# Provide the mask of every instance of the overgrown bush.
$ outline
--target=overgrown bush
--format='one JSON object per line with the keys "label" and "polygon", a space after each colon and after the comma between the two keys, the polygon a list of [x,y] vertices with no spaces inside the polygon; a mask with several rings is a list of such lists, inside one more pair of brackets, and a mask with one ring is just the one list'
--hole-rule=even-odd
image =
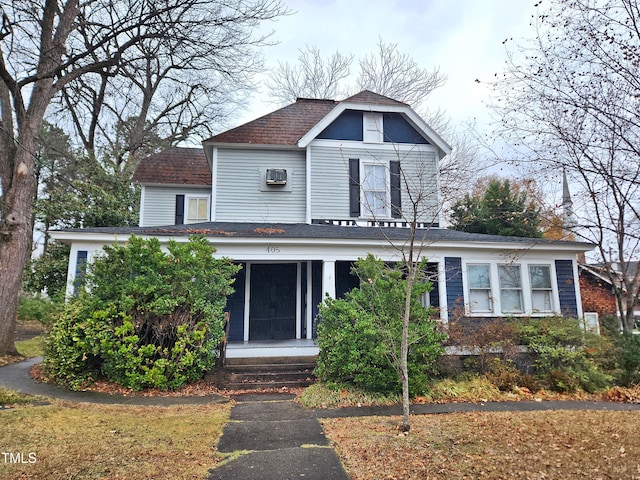
{"label": "overgrown bush", "polygon": [[19,300],[18,313],[18,320],[21,322],[36,321],[46,326],[50,325],[52,323],[55,316],[61,309],[61,302],[40,296],[22,295]]}
{"label": "overgrown bush", "polygon": [[103,255],[95,260],[86,278],[86,289],[75,299],[68,304],[53,328],[46,344],[46,368],[49,374],[61,384],[76,388],[103,376],[126,387],[137,389],[147,388],[174,389],[199,378],[215,364],[215,350],[223,333],[223,310],[228,295],[232,293],[233,278],[239,268],[226,259],[214,259],[214,250],[203,236],[192,236],[187,243],[169,242],[167,252],[163,252],[157,239],[144,240],[133,235],[125,246],[105,246]]}
{"label": "overgrown bush", "polygon": [[585,334],[580,325],[578,320],[560,317],[539,318],[514,320],[521,343],[526,346],[530,354],[534,354],[535,360],[534,364],[536,376],[552,390],[562,392],[573,392],[580,389],[588,392],[592,392],[607,387],[612,382],[612,377],[599,369],[596,363],[589,358],[585,346]]}
{"label": "overgrown bush", "polygon": [[503,362],[512,363],[517,354],[517,347],[518,341],[516,328],[511,322],[498,318],[489,320],[479,319],[468,321],[462,317],[457,317],[449,326],[449,336],[448,340],[450,344],[472,349],[474,354],[465,360],[465,367],[483,374],[487,373],[495,364],[494,360],[498,359]]}
{"label": "overgrown bush", "polygon": [[[318,342],[320,351],[315,372],[319,379],[325,382],[341,384],[350,384],[367,391],[394,393],[402,391],[398,366],[405,300],[406,282],[402,270],[385,265],[382,261],[370,255],[365,259],[358,259],[353,271],[361,280],[360,286],[347,293],[343,299],[326,299],[320,307],[318,331]],[[445,337],[438,329],[436,324],[430,317],[430,310],[421,305],[420,298],[431,286],[426,282],[419,282],[414,285],[410,301],[411,319],[409,329],[409,342],[408,363],[410,391],[412,395],[420,393],[426,389],[433,363],[443,352],[442,343]]]}

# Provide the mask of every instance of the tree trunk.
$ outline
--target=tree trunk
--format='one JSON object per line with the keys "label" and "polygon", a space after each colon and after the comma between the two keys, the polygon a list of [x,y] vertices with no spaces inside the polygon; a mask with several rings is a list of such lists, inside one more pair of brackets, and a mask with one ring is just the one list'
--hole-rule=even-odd
{"label": "tree trunk", "polygon": [[413,252],[410,252],[410,262],[408,266],[409,270],[407,276],[403,322],[401,345],[401,356],[400,361],[401,369],[402,391],[402,404],[403,416],[401,428],[401,432],[410,432],[410,426],[409,380],[408,363],[408,342],[409,324],[411,317],[411,300],[413,283],[415,280],[415,267],[413,264]]}
{"label": "tree trunk", "polygon": [[6,217],[2,218],[0,225],[0,298],[2,302],[0,310],[0,356],[7,355],[17,355],[14,340],[18,303],[21,287],[23,270],[31,253],[33,224],[32,223],[32,205],[36,193],[37,185],[34,173],[33,150],[33,135],[31,141],[21,142],[20,147],[16,150],[14,170],[9,191],[4,193]]}

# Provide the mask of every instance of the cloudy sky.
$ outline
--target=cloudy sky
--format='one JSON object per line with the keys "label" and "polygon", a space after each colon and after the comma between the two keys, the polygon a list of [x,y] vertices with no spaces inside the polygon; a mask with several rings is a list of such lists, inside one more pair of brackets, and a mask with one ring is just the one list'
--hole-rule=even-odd
{"label": "cloudy sky", "polygon": [[[517,39],[531,36],[530,21],[535,11],[533,0],[284,0],[293,14],[266,26],[275,30],[273,38],[279,44],[265,50],[267,66],[273,68],[281,61],[295,62],[299,49],[304,49],[306,45],[318,47],[323,57],[328,57],[337,50],[345,54],[353,54],[356,59],[374,51],[380,38],[386,43],[396,43],[400,52],[408,54],[420,65],[427,68],[439,67],[448,79],[445,86],[437,90],[431,98],[431,107],[442,107],[456,123],[477,117],[482,122],[485,110],[482,103],[487,97],[486,87],[474,80],[489,80],[501,69],[506,57],[504,41],[507,37]],[[260,101],[267,96],[264,89],[255,93],[251,107],[238,122],[242,123],[274,110],[274,105]],[[358,70],[355,64],[351,70]]]}

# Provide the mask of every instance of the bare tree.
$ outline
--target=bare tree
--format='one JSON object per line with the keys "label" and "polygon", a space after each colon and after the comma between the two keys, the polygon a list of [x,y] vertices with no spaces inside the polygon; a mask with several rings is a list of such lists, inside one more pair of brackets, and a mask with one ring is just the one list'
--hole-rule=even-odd
{"label": "bare tree", "polygon": [[[207,28],[214,28],[230,19],[229,29],[236,33],[237,44],[255,45],[252,30],[260,21],[274,18],[285,11],[278,0],[261,0],[218,3],[205,0],[166,0],[162,2],[143,0],[90,0],[82,3],[75,0],[24,0],[20,2],[1,0],[2,26],[0,30],[0,175],[2,191],[0,201],[0,349],[0,355],[15,354],[14,335],[16,313],[23,269],[30,254],[33,225],[32,205],[37,191],[37,182],[35,173],[36,137],[52,101],[64,91],[72,92],[72,85],[102,85],[96,78],[116,77],[127,68],[133,73],[134,63],[146,46],[157,44],[169,51],[174,42],[184,42],[184,57],[175,56],[175,65],[179,65],[197,45],[205,46],[217,38],[207,34]],[[109,94],[114,96],[113,107],[137,100],[127,96],[127,91],[109,91],[106,87],[95,87],[94,107],[99,110]],[[88,122],[95,135],[99,122]],[[76,122],[84,126],[90,115]],[[225,47],[224,36],[216,47]],[[146,112],[140,112],[146,123],[149,117]],[[217,50],[213,43],[208,51],[212,54]]]}
{"label": "bare tree", "polygon": [[[101,149],[115,154],[116,173],[129,177],[137,165],[137,160],[149,153],[149,134],[158,134],[162,140],[160,147],[172,145],[193,135],[202,137],[212,133],[233,112],[241,108],[244,95],[252,85],[252,76],[262,68],[262,58],[254,48],[264,44],[268,36],[255,34],[254,29],[260,22],[285,12],[276,0],[262,0],[247,2],[209,2],[189,0],[179,7],[171,6],[171,16],[185,28],[174,32],[173,38],[149,37],[138,40],[121,54],[117,65],[107,65],[91,74],[80,77],[63,88],[55,110],[57,115],[72,123],[85,149],[90,155],[98,156],[96,150]],[[79,22],[77,33],[84,44],[90,45],[104,27],[117,20],[117,6],[105,6],[96,22]],[[115,46],[108,43],[99,46],[98,55],[108,57]],[[126,136],[116,135],[116,129],[127,126]],[[116,39],[116,45],[128,40],[129,34]]]}
{"label": "bare tree", "polygon": [[423,103],[433,91],[442,86],[446,81],[446,75],[442,74],[437,67],[432,70],[424,68],[417,64],[411,56],[398,50],[398,44],[386,44],[380,38],[376,50],[360,60],[360,73],[356,82],[358,90],[370,90],[376,93],[401,101],[410,105],[415,109],[419,109]]}
{"label": "bare tree", "polygon": [[565,168],[573,189],[576,236],[596,244],[599,261],[607,265],[617,264],[621,269],[605,268],[618,302],[621,329],[629,331],[633,328],[633,313],[638,303],[640,291],[640,271],[632,269],[633,262],[640,259],[640,124],[640,9],[636,0],[555,0],[546,8],[541,7],[534,23],[536,38],[510,51],[507,70],[495,83],[497,99],[493,107],[501,119],[504,138],[514,146],[513,156],[541,179],[544,175],[556,177]]}
{"label": "bare tree", "polygon": [[349,77],[351,64],[354,56],[346,56],[336,51],[329,59],[323,59],[318,48],[307,46],[305,50],[299,50],[298,63],[280,62],[277,69],[271,72],[267,86],[274,103],[285,105],[293,102],[298,98],[308,98],[331,99],[335,98],[343,93],[341,89],[341,82]]}
{"label": "bare tree", "polygon": [[[377,185],[385,176],[376,171],[377,164],[373,166],[370,172],[363,168],[364,178],[358,178],[358,182],[362,185],[362,194],[361,203],[365,216],[370,216],[376,225],[385,225],[389,220],[390,213],[406,234],[401,241],[387,235],[387,230],[381,227],[380,232],[396,252],[398,260],[391,268],[401,270],[405,280],[404,303],[399,314],[402,320],[402,330],[399,337],[393,335],[393,329],[385,327],[386,320],[384,309],[376,309],[373,304],[370,311],[381,327],[382,339],[387,346],[392,362],[395,367],[402,386],[402,422],[400,427],[403,432],[409,432],[410,426],[409,368],[408,362],[409,352],[413,344],[423,341],[434,341],[440,344],[441,340],[434,327],[433,331],[423,337],[417,337],[411,326],[415,321],[412,303],[414,297],[413,290],[418,282],[435,281],[425,269],[426,259],[424,254],[429,242],[427,235],[432,225],[438,223],[441,216],[442,204],[439,197],[439,185],[437,181],[437,165],[435,154],[423,151],[418,145],[413,148],[401,148],[401,145],[395,145],[394,161],[388,176],[390,185],[386,185],[386,190],[397,189],[398,196],[391,195],[391,204],[386,203],[386,194],[378,195],[381,185]],[[380,159],[373,155],[374,162],[379,161],[382,169],[388,161],[388,154],[384,154]],[[368,188],[372,189],[372,194],[367,193]],[[384,298],[384,291],[379,297]]]}

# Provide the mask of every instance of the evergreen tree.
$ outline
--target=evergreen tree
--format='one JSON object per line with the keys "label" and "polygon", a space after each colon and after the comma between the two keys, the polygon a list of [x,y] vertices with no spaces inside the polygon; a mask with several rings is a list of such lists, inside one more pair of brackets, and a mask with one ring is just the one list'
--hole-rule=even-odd
{"label": "evergreen tree", "polygon": [[494,179],[490,179],[484,191],[466,194],[464,198],[456,201],[452,208],[452,213],[450,218],[453,229],[466,232],[510,236],[537,238],[542,236],[540,229],[541,220],[539,211],[534,201],[530,199],[526,191],[514,187],[509,180]]}

